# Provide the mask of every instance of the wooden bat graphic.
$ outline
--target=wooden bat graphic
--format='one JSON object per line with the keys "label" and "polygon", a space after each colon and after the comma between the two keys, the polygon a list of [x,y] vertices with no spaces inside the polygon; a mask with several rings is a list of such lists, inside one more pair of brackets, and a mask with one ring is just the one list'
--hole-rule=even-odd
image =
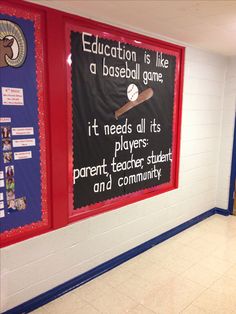
{"label": "wooden bat graphic", "polygon": [[151,88],[147,88],[147,89],[140,93],[140,94],[136,100],[134,101],[130,101],[125,104],[121,107],[115,111],[115,118],[117,119],[122,115],[131,109],[137,106],[145,101],[149,99],[153,96],[153,89]]}

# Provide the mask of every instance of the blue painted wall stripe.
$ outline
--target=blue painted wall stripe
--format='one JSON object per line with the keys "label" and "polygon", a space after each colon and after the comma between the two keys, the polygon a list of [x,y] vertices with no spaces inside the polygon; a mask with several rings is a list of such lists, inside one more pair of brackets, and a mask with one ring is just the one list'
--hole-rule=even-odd
{"label": "blue painted wall stripe", "polygon": [[229,200],[228,204],[228,208],[231,214],[232,212],[233,214],[233,207],[234,199],[233,197],[235,185],[236,171],[236,116],[235,114],[235,118],[234,135],[233,148],[232,159],[231,170],[230,183]]}

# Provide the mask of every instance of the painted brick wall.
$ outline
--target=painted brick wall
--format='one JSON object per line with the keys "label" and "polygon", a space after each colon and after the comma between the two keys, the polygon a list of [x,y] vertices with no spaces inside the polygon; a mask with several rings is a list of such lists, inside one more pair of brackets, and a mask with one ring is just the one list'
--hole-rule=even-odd
{"label": "painted brick wall", "polygon": [[236,57],[232,58],[229,58],[228,63],[225,83],[223,104],[221,118],[221,135],[219,155],[219,171],[217,191],[216,198],[216,206],[225,209],[229,208],[228,207],[229,191],[232,156],[233,134],[235,118],[236,108]]}
{"label": "painted brick wall", "polygon": [[[184,89],[182,135],[180,169],[180,180],[179,189],[73,224],[65,228],[39,236],[5,248],[1,250],[2,286],[2,310],[9,309],[50,289],[137,245],[170,229],[189,219],[194,217],[216,206],[216,194],[218,178],[219,154],[221,135],[220,127],[223,113],[222,106],[225,74],[227,63],[225,58],[191,48],[187,48],[186,55],[185,82]],[[227,135],[232,137],[230,128]]]}

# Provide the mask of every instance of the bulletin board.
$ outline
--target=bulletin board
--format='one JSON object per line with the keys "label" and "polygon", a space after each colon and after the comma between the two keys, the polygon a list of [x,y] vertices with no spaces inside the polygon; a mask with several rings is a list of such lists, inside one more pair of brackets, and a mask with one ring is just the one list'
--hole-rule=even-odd
{"label": "bulletin board", "polygon": [[183,51],[180,47],[126,31],[103,25],[99,23],[81,26],[75,23],[67,23],[66,27],[67,55],[69,158],[69,183],[71,187],[70,213],[71,217],[81,218],[121,206],[177,188],[178,184],[179,148],[181,112],[182,82]]}
{"label": "bulletin board", "polygon": [[42,16],[34,10],[28,10],[0,4],[0,43],[1,47],[0,60],[0,104],[1,110],[0,121],[1,137],[0,160],[0,227],[2,243],[18,237],[32,235],[35,231],[42,230],[48,227],[49,221],[47,202],[46,136],[45,127],[45,115],[44,76],[42,26]]}
{"label": "bulletin board", "polygon": [[0,141],[0,233],[1,247],[53,230],[67,226],[69,223],[124,206],[178,188],[179,159],[184,58],[184,47],[173,44],[88,19],[20,0],[1,0],[0,5]]}

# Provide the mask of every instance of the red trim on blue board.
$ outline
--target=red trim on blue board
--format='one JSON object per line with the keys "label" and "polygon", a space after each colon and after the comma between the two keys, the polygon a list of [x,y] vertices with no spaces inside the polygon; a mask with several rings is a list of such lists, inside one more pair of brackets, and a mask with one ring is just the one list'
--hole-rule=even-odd
{"label": "red trim on blue board", "polygon": [[35,58],[36,68],[36,72],[38,107],[38,122],[39,126],[40,148],[41,197],[41,209],[42,219],[39,221],[6,231],[0,234],[0,247],[15,243],[49,230],[51,222],[51,214],[49,210],[49,198],[48,196],[50,183],[48,159],[49,143],[46,139],[46,135],[48,132],[48,125],[46,115],[46,103],[47,95],[45,87],[46,86],[45,69],[45,65],[43,61],[45,47],[43,38],[45,38],[45,17],[42,11],[28,8],[17,4],[12,5],[8,2],[2,1],[0,4],[1,13],[20,18],[33,21],[35,29],[35,49],[36,53]]}

